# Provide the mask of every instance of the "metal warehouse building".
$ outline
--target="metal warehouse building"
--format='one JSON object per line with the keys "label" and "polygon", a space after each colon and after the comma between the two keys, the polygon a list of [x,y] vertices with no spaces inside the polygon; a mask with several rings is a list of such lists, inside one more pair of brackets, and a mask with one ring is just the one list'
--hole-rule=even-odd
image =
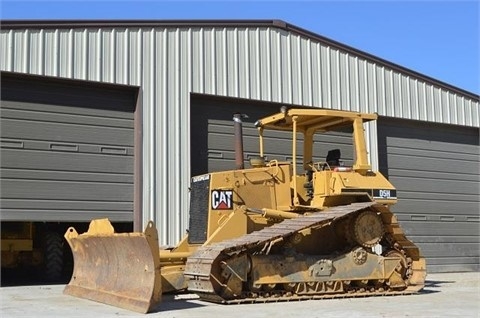
{"label": "metal warehouse building", "polygon": [[[281,105],[296,105],[379,113],[379,120],[366,126],[371,165],[386,175],[398,190],[399,202],[393,209],[409,237],[419,245],[426,257],[430,271],[452,271],[479,270],[479,202],[479,96],[281,21],[255,21],[2,21],[0,35],[0,68],[2,75],[1,149],[2,221],[28,220],[43,221],[88,221],[94,217],[108,217],[115,221],[133,221],[135,212],[138,226],[154,219],[158,227],[162,244],[175,244],[185,232],[188,221],[188,189],[191,175],[234,167],[232,113],[240,112],[250,115],[245,125],[246,154],[256,154],[255,130],[252,124],[257,118],[277,111]],[[280,156],[289,146],[271,137],[273,156]],[[342,135],[325,140],[333,145],[342,143]]]}

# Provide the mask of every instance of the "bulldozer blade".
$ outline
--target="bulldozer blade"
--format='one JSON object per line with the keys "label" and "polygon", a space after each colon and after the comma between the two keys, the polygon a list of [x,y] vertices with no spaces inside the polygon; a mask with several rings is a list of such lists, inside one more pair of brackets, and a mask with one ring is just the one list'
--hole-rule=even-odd
{"label": "bulldozer blade", "polygon": [[71,280],[64,290],[64,294],[80,297],[142,313],[146,313],[152,310],[161,300],[161,280],[158,235],[154,224],[150,221],[143,233],[116,233],[108,219],[100,219],[91,221],[88,231],[79,235],[73,227],[68,228],[65,237],[71,248],[74,261],[74,267]]}

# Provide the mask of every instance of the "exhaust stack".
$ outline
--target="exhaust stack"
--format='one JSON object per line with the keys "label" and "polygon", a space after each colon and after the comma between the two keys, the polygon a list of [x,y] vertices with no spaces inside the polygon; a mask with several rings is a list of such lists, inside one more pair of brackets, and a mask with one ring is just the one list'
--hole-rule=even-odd
{"label": "exhaust stack", "polygon": [[239,113],[235,113],[233,117],[234,125],[235,147],[235,157],[236,169],[244,169],[244,160],[243,139],[243,134],[242,119],[244,118],[248,118],[248,116],[244,114]]}

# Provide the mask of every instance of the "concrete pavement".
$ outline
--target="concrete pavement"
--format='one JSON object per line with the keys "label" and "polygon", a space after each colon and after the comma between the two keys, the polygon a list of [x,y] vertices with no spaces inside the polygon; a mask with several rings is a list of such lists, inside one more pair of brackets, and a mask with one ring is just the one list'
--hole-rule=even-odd
{"label": "concrete pavement", "polygon": [[163,301],[154,313],[143,315],[107,305],[69,296],[63,295],[64,285],[51,285],[8,287],[0,287],[0,317],[147,317],[178,318],[189,317],[193,318],[210,317],[226,318],[235,317],[241,318],[280,317],[337,317],[480,317],[480,272],[472,273],[452,273],[428,274],[425,290],[417,295],[303,301],[260,304],[226,305],[214,304],[198,300],[194,294],[172,295],[163,296]]}

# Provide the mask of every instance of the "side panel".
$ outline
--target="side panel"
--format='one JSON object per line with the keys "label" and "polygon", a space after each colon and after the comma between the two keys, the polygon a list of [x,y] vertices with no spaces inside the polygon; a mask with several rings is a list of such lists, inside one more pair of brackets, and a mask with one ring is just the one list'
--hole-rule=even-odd
{"label": "side panel", "polygon": [[135,88],[115,89],[101,88],[92,83],[52,80],[48,78],[19,76],[2,73],[1,99],[1,203],[2,221],[88,221],[93,218],[106,217],[113,221],[133,221],[134,165],[134,128],[133,113],[135,109],[137,92]]}
{"label": "side panel", "polygon": [[480,194],[479,169],[480,162],[479,129],[473,128],[380,118],[378,127],[379,135],[379,155],[380,169],[397,188],[399,203],[393,208],[410,239],[420,246],[427,261],[428,270],[432,272],[461,271],[479,270],[480,238],[479,229],[480,207],[479,192]]}

